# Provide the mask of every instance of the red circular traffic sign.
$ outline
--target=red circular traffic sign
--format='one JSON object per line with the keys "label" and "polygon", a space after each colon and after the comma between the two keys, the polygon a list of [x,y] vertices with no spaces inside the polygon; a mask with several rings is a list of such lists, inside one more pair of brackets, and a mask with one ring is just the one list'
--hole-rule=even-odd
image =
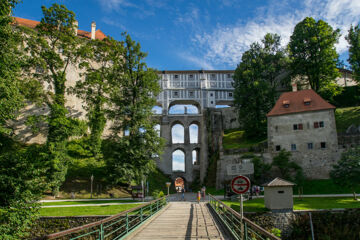
{"label": "red circular traffic sign", "polygon": [[250,187],[250,180],[246,177],[242,176],[238,176],[234,178],[233,178],[231,182],[231,187],[233,192],[238,194],[242,194],[248,191]]}

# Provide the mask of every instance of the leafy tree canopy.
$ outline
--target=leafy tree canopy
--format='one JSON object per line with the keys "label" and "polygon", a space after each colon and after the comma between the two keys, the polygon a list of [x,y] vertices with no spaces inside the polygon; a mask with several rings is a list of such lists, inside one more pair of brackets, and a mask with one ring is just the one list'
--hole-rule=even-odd
{"label": "leafy tree canopy", "polygon": [[[339,184],[341,186],[346,186],[352,189],[355,189],[355,187],[360,185],[360,147],[357,147],[353,149],[350,149],[342,154],[341,158],[338,162],[337,164],[333,165],[333,168],[330,174],[331,178],[333,179],[335,183]],[[354,191],[354,198],[356,198],[356,195]]]}
{"label": "leafy tree canopy", "polygon": [[288,61],[285,50],[281,48],[280,41],[280,36],[276,34],[266,34],[261,44],[255,43],[251,44],[250,49],[243,54],[242,60],[235,70],[234,78],[235,96],[235,103],[239,110],[239,121],[243,124],[246,136],[252,138],[260,138],[266,135],[266,115],[274,105],[277,98],[277,88],[289,81],[285,73],[287,67]]}
{"label": "leafy tree canopy", "polygon": [[350,64],[353,71],[354,78],[359,84],[360,82],[360,26],[358,23],[358,25],[350,27],[348,34],[346,38],[350,46],[349,49],[349,58],[348,60]]}
{"label": "leafy tree canopy", "polygon": [[[125,34],[124,49],[124,58],[123,63],[119,65],[123,74],[117,75],[112,84],[113,88],[110,95],[113,106],[110,115],[114,121],[112,132],[112,138],[116,143],[113,147],[115,152],[108,162],[109,169],[112,169],[112,175],[115,182],[121,180],[129,182],[133,179],[138,180],[147,175],[155,168],[155,164],[154,160],[160,153],[162,142],[157,132],[154,128],[156,123],[152,118],[152,108],[156,103],[155,97],[159,94],[160,88],[156,71],[148,67],[144,61],[146,54],[141,51],[140,44],[133,41],[129,35]],[[124,132],[129,131],[128,136],[119,136],[119,132]]]}
{"label": "leafy tree canopy", "polygon": [[338,58],[335,45],[338,41],[340,34],[340,30],[338,29],[334,30],[329,24],[322,20],[317,21],[310,17],[306,17],[305,19],[297,24],[291,37],[290,36],[289,48],[291,61],[290,65],[293,77],[299,78],[300,83],[308,82],[312,89],[320,94],[325,98],[329,100],[334,96],[340,93],[341,89],[336,85],[336,78],[340,76],[336,66]]}

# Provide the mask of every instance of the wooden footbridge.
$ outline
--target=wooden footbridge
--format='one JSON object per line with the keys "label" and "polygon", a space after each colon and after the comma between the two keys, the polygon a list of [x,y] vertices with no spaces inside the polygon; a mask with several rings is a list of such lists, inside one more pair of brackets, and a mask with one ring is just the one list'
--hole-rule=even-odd
{"label": "wooden footbridge", "polygon": [[121,213],[96,222],[85,225],[46,236],[40,239],[68,239],[72,240],[79,239],[99,240],[112,239],[143,240],[150,240],[166,239],[173,240],[178,239],[195,240],[206,239],[210,240],[221,239],[225,240],[236,239],[258,239],[281,240],[246,218],[241,219],[241,215],[209,194],[208,201],[197,203],[194,195],[187,194],[186,201],[179,201],[178,196],[158,199]]}

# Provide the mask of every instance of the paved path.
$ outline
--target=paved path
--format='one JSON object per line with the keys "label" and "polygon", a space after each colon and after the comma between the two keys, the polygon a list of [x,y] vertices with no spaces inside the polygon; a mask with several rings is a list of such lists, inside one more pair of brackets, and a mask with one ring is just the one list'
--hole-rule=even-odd
{"label": "paved path", "polygon": [[221,228],[214,219],[209,211],[209,208],[203,203],[187,202],[170,202],[168,208],[161,212],[156,216],[146,225],[127,239],[138,240],[146,240],[171,239],[169,240],[180,239],[192,240],[199,239],[220,239],[225,240],[231,239],[223,232]]}

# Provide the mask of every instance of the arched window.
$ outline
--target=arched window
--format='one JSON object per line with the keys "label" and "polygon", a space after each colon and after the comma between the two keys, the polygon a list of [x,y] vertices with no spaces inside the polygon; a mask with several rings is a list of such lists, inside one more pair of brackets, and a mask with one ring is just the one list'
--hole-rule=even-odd
{"label": "arched window", "polygon": [[169,114],[199,114],[199,110],[195,105],[187,104],[178,104],[171,106],[169,110]]}
{"label": "arched window", "polygon": [[155,114],[162,114],[162,107],[158,106],[154,106],[152,109],[152,112]]}
{"label": "arched window", "polygon": [[158,133],[158,137],[160,137],[160,124],[157,124],[154,126],[154,130]]}
{"label": "arched window", "polygon": [[196,124],[191,124],[189,127],[190,143],[198,143],[199,133],[199,126]]}
{"label": "arched window", "polygon": [[192,161],[193,165],[199,165],[198,152],[197,150],[193,150],[192,153]]}
{"label": "arched window", "polygon": [[184,126],[180,124],[176,124],[172,127],[171,132],[172,137],[172,141],[173,145],[175,143],[184,143]]}
{"label": "arched window", "polygon": [[181,150],[175,150],[172,154],[172,171],[175,172],[185,172],[185,153]]}

